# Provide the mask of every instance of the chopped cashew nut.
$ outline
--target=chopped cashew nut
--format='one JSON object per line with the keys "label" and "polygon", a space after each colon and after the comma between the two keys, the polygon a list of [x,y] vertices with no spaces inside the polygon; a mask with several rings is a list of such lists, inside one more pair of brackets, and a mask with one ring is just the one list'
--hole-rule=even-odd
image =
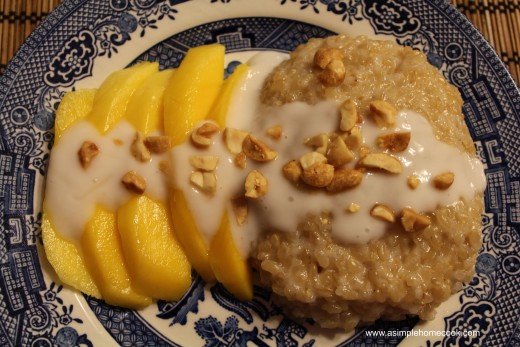
{"label": "chopped cashew nut", "polygon": [[267,179],[257,170],[253,170],[247,175],[245,183],[245,196],[251,198],[258,198],[263,196],[267,193],[268,185]]}
{"label": "chopped cashew nut", "polygon": [[278,153],[272,149],[264,143],[257,138],[251,135],[247,135],[244,140],[242,145],[242,149],[246,156],[251,159],[258,162],[265,162],[270,161],[275,159]]}
{"label": "chopped cashew nut", "polygon": [[370,153],[363,157],[360,162],[360,165],[367,168],[371,168],[378,169],[394,174],[398,174],[402,172],[403,168],[401,162],[396,158],[392,156],[385,153]]}
{"label": "chopped cashew nut", "polygon": [[271,138],[275,140],[277,140],[281,138],[283,134],[283,129],[280,125],[276,125],[267,129],[267,135]]}
{"label": "chopped cashew nut", "polygon": [[324,163],[316,163],[304,169],[301,177],[304,182],[313,187],[320,188],[325,187],[329,185],[333,179],[334,175],[334,168],[332,165]]}
{"label": "chopped cashew nut", "polygon": [[346,74],[346,70],[344,64],[342,60],[334,59],[329,62],[323,70],[318,76],[318,78],[322,84],[328,87],[336,87],[342,84],[345,78]]}
{"label": "chopped cashew nut", "polygon": [[227,149],[233,154],[237,154],[242,152],[242,148],[244,139],[248,136],[248,133],[244,131],[232,128],[226,128],[223,133],[224,141]]}
{"label": "chopped cashew nut", "polygon": [[445,190],[449,188],[453,183],[455,177],[453,172],[445,172],[443,173],[438,175],[433,178],[433,183],[434,187],[440,190]]}
{"label": "chopped cashew nut", "polygon": [[284,177],[290,181],[290,182],[295,183],[299,182],[300,179],[303,172],[302,168],[299,162],[295,160],[292,160],[283,166],[282,170]]}
{"label": "chopped cashew nut", "polygon": [[126,189],[137,194],[143,194],[146,188],[146,181],[143,177],[139,175],[134,171],[129,171],[123,176],[121,181],[123,185],[124,185]]}
{"label": "chopped cashew nut", "polygon": [[340,127],[339,125],[340,130],[345,132],[351,130],[355,126],[358,121],[358,117],[359,117],[356,105],[353,101],[349,99],[343,102],[339,108],[340,112]]}
{"label": "chopped cashew nut", "polygon": [[216,124],[210,122],[206,122],[191,132],[191,139],[193,143],[197,146],[202,147],[209,147],[212,143],[212,136],[220,130]]}
{"label": "chopped cashew nut", "polygon": [[144,141],[144,137],[142,133],[140,132],[136,132],[134,139],[130,147],[130,150],[133,157],[137,160],[141,162],[146,162],[150,161],[151,157],[151,155],[149,149],[145,146]]}
{"label": "chopped cashew nut", "polygon": [[159,154],[167,152],[171,147],[171,140],[169,136],[147,136],[144,140],[144,144],[148,149],[151,153]]}
{"label": "chopped cashew nut", "polygon": [[341,136],[337,136],[331,143],[329,146],[328,151],[326,156],[328,163],[336,167],[339,167],[351,161],[355,158],[352,152],[345,143]]}
{"label": "chopped cashew nut", "polygon": [[378,204],[374,205],[370,212],[370,215],[374,217],[391,223],[395,222],[395,216],[393,210],[389,207],[385,205],[381,204]]}
{"label": "chopped cashew nut", "polygon": [[235,198],[231,199],[231,203],[233,212],[238,225],[242,225],[246,223],[248,214],[248,204],[247,200],[244,196],[240,196]]}
{"label": "chopped cashew nut", "polygon": [[304,170],[317,163],[327,163],[327,158],[322,154],[318,152],[314,151],[315,152],[309,152],[303,155],[299,158],[299,161],[301,166]]}
{"label": "chopped cashew nut", "polygon": [[381,100],[375,100],[371,102],[369,107],[371,112],[372,118],[375,122],[378,127],[382,128],[389,127],[393,127],[396,121],[397,111],[393,105],[385,101]]}
{"label": "chopped cashew nut", "polygon": [[341,51],[339,49],[335,48],[322,47],[317,50],[314,56],[313,63],[320,68],[323,69],[333,60],[341,60],[343,59],[343,55]]}
{"label": "chopped cashew nut", "polygon": [[391,133],[387,134],[379,135],[376,141],[379,148],[388,150],[393,153],[401,152],[405,150],[408,146],[410,141],[411,136],[410,132],[399,132],[395,133]]}
{"label": "chopped cashew nut", "polygon": [[219,159],[219,157],[215,156],[192,156],[188,159],[192,167],[198,170],[204,171],[208,172],[213,171],[216,169]]}
{"label": "chopped cashew nut", "polygon": [[326,154],[329,142],[329,135],[325,133],[322,133],[306,139],[305,138],[304,143],[305,145],[310,147],[315,151],[322,154]]}
{"label": "chopped cashew nut", "polygon": [[413,175],[412,175],[407,178],[407,183],[408,187],[414,190],[417,188],[421,181],[420,180],[417,176]]}
{"label": "chopped cashew nut", "polygon": [[413,232],[422,230],[431,225],[431,221],[428,216],[416,213],[415,211],[410,208],[403,208],[401,216],[401,224],[406,232]]}
{"label": "chopped cashew nut", "polygon": [[335,169],[332,181],[327,185],[326,190],[332,193],[338,193],[355,187],[359,185],[362,181],[363,177],[363,173],[358,170],[346,168]]}
{"label": "chopped cashew nut", "polygon": [[190,176],[190,183],[196,188],[204,193],[209,194],[213,194],[216,190],[216,176],[213,172],[209,172],[195,171]]}
{"label": "chopped cashew nut", "polygon": [[90,165],[94,157],[95,157],[100,153],[99,149],[96,144],[90,141],[83,141],[82,145],[78,151],[78,155],[79,161],[83,169],[87,169]]}

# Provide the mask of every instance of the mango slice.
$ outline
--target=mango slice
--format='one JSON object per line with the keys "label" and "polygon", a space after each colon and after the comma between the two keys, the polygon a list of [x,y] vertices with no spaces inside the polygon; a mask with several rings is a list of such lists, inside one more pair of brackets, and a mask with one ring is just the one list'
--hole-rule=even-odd
{"label": "mango slice", "polygon": [[218,94],[224,78],[224,58],[225,48],[220,43],[192,48],[189,50],[177,70],[172,76],[164,94],[164,108],[165,112],[164,127],[166,135],[171,136],[173,146],[184,142],[188,133],[197,123],[206,118]]}
{"label": "mango slice", "polygon": [[163,128],[163,96],[167,85],[175,69],[169,69],[154,73],[141,84],[134,93],[128,103],[124,118],[132,124],[136,129],[145,135]]}
{"label": "mango slice", "polygon": [[214,105],[209,113],[210,117],[223,129],[226,125],[226,119],[229,108],[230,103],[233,93],[236,88],[238,84],[246,75],[249,67],[245,64],[240,64],[242,65],[237,66],[234,72],[225,80]]}
{"label": "mango slice", "polygon": [[87,119],[93,123],[101,134],[104,134],[110,130],[112,126],[122,119],[125,115],[130,98],[139,86],[150,76],[158,71],[158,63],[146,62],[141,62],[131,67],[114,72],[107,77],[101,85],[95,95],[93,107]]}
{"label": "mango slice", "polygon": [[110,304],[136,309],[143,308],[151,303],[151,298],[136,292],[132,286],[124,259],[119,235],[117,229],[117,223],[116,214],[100,206],[97,206],[94,214],[87,224],[81,239],[81,243],[86,262],[87,268],[94,279],[104,300]]}
{"label": "mango slice", "polygon": [[97,89],[80,89],[82,90],[73,91],[66,93],[62,99],[56,112],[54,128],[54,144],[58,143],[64,131],[79,120],[84,119],[91,111],[95,94],[96,94]]}
{"label": "mango slice", "polygon": [[246,260],[240,253],[235,244],[228,215],[228,213],[224,213],[222,221],[218,231],[212,241],[209,254],[210,263],[218,281],[222,283],[226,289],[238,298],[242,300],[251,300],[253,296],[253,289],[251,269]]}
{"label": "mango slice", "polygon": [[86,294],[101,299],[101,295],[94,281],[90,275],[86,267],[82,256],[78,249],[74,243],[64,239],[55,231],[49,215],[44,209],[42,220],[42,237],[46,256],[49,262],[62,282],[75,288]]}
{"label": "mango slice", "polygon": [[188,260],[176,238],[172,228],[170,211],[163,203],[157,202],[145,196],[135,196],[119,208],[117,215],[117,224],[121,238],[124,253],[133,286],[139,291],[154,298],[175,301],[179,300],[189,288],[191,284],[191,266]]}

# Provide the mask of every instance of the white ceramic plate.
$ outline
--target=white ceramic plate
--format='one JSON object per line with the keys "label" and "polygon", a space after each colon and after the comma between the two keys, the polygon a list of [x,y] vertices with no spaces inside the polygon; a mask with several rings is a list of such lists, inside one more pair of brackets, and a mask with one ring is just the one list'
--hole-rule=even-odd
{"label": "white ceramic plate", "polygon": [[[499,346],[520,344],[519,320],[520,258],[519,236],[520,216],[520,155],[520,93],[498,57],[467,20],[445,1],[381,0],[277,0],[250,1],[242,0],[153,1],[149,0],[66,0],[30,36],[0,79],[0,311],[0,345],[17,346],[280,346],[390,346],[402,343],[414,346],[482,345]],[[320,330],[310,324],[302,325],[285,318],[270,302],[270,292],[256,288],[253,302],[238,302],[220,286],[205,287],[198,277],[187,295],[179,303],[159,302],[140,312],[110,306],[60,285],[42,254],[40,233],[42,190],[53,133],[54,112],[64,93],[74,88],[97,87],[109,73],[141,60],[158,61],[162,68],[177,66],[189,47],[216,42],[225,44],[232,57],[240,57],[239,53],[260,50],[290,51],[311,37],[324,37],[335,33],[362,34],[388,39],[422,50],[447,79],[458,87],[464,97],[464,112],[479,155],[485,164],[488,186],[485,197],[486,211],[482,218],[484,245],[477,261],[477,275],[466,287],[440,308],[437,320],[425,323],[412,318],[399,322],[380,322],[348,334]],[[443,331],[479,330],[476,336],[444,336]],[[430,336],[411,336],[403,341],[407,333],[431,331]],[[386,336],[368,336],[368,331],[387,332]]]}

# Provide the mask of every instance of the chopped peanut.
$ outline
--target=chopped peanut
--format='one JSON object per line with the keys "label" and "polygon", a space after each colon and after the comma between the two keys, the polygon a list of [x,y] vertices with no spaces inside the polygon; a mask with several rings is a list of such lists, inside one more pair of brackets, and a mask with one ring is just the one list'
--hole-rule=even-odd
{"label": "chopped peanut", "polygon": [[440,190],[445,190],[449,188],[453,183],[455,178],[453,172],[445,172],[443,173],[438,175],[433,178],[433,183],[434,187]]}
{"label": "chopped peanut", "polygon": [[421,181],[420,180],[417,176],[413,175],[412,175],[407,178],[407,185],[413,190],[415,190],[417,188]]}
{"label": "chopped peanut", "polygon": [[267,193],[268,187],[268,183],[266,178],[257,170],[253,170],[247,175],[245,183],[245,196],[251,198],[258,198],[263,196]]}
{"label": "chopped peanut", "polygon": [[325,133],[321,133],[310,138],[307,138],[304,142],[304,144],[310,147],[315,151],[324,155],[327,151],[328,146],[329,142],[329,135]]}
{"label": "chopped peanut", "polygon": [[295,183],[299,182],[300,179],[303,172],[302,168],[299,162],[295,160],[292,160],[283,166],[282,170],[284,177],[290,181],[290,182]]}
{"label": "chopped peanut", "polygon": [[328,163],[336,167],[339,167],[351,161],[355,158],[353,153],[347,146],[341,136],[337,136],[331,143],[329,146],[328,151],[326,156]]}
{"label": "chopped peanut", "polygon": [[318,76],[318,78],[322,84],[328,87],[336,87],[342,84],[345,78],[346,74],[346,70],[343,61],[335,59],[329,62],[324,69]]}
{"label": "chopped peanut", "polygon": [[358,151],[359,153],[359,157],[362,159],[366,157],[367,155],[371,153],[371,151],[369,147],[365,146],[360,146]]}
{"label": "chopped peanut", "polygon": [[392,156],[385,153],[370,153],[360,160],[360,165],[367,168],[379,169],[393,174],[398,174],[402,172],[403,168],[401,162],[396,158]]}
{"label": "chopped peanut", "polygon": [[356,125],[357,126],[352,127],[348,133],[342,136],[346,144],[349,149],[354,150],[359,148],[363,142],[363,140],[360,127]]}
{"label": "chopped peanut", "polygon": [[244,131],[233,128],[226,128],[223,133],[224,141],[225,144],[230,153],[235,154],[242,152],[242,148],[244,139],[248,136],[248,133]]}
{"label": "chopped peanut", "polygon": [[83,141],[82,145],[78,151],[78,155],[79,161],[83,169],[87,169],[90,165],[94,157],[96,157],[100,152],[100,151],[96,144],[90,141]]}
{"label": "chopped peanut", "polygon": [[304,169],[301,177],[304,182],[313,187],[320,188],[325,187],[329,185],[333,179],[334,175],[334,168],[332,165],[324,163],[316,163]]}
{"label": "chopped peanut", "polygon": [[338,193],[355,187],[359,185],[363,178],[363,173],[358,170],[346,168],[335,169],[332,181],[327,185],[326,190],[331,193]]}
{"label": "chopped peanut", "polygon": [[370,215],[374,217],[391,223],[395,222],[395,216],[393,210],[389,207],[385,205],[381,204],[378,204],[374,205],[370,212]]}
{"label": "chopped peanut", "polygon": [[143,194],[146,188],[146,181],[143,177],[139,175],[134,171],[129,171],[123,176],[121,181],[123,185],[124,185],[126,189],[137,194]]}
{"label": "chopped peanut", "polygon": [[375,100],[370,103],[370,109],[372,117],[378,127],[382,128],[389,127],[393,127],[396,121],[397,111],[393,105],[385,101],[381,100]]}
{"label": "chopped peanut", "polygon": [[138,132],[136,132],[134,139],[130,147],[130,149],[132,156],[136,159],[141,162],[146,162],[150,161],[151,157],[151,155],[149,149],[145,146],[144,141],[144,137],[142,133]]}
{"label": "chopped peanut", "polygon": [[246,155],[242,152],[241,152],[237,154],[236,154],[234,159],[234,163],[236,167],[243,169],[245,169],[247,165],[247,159]]}
{"label": "chopped peanut", "polygon": [[359,204],[353,202],[349,204],[346,209],[347,212],[354,213],[359,212],[360,208],[361,208]]}
{"label": "chopped peanut", "polygon": [[410,208],[403,208],[401,216],[401,224],[406,232],[413,232],[422,230],[431,225],[431,221],[428,216],[416,213],[415,211]]}
{"label": "chopped peanut", "polygon": [[276,158],[277,152],[272,149],[264,143],[257,138],[251,135],[247,135],[244,140],[242,145],[242,149],[246,156],[251,159],[255,161],[261,162],[265,162],[270,161]]}
{"label": "chopped peanut", "polygon": [[231,199],[231,203],[233,212],[238,225],[242,225],[246,223],[248,214],[248,203],[247,199],[243,196],[240,196],[235,198]]}
{"label": "chopped peanut", "polygon": [[215,193],[217,185],[216,175],[212,172],[194,171],[190,176],[190,183],[196,188],[202,192],[207,194],[211,194]]}
{"label": "chopped peanut", "polygon": [[267,135],[274,140],[277,140],[281,138],[283,134],[283,129],[280,125],[276,125],[267,129]]}
{"label": "chopped peanut", "polygon": [[411,136],[410,132],[398,132],[392,133],[387,134],[379,135],[376,141],[379,148],[388,150],[393,153],[401,152],[405,150],[408,146],[410,141]]}
{"label": "chopped peanut", "polygon": [[144,140],[144,144],[148,149],[151,153],[159,154],[167,152],[171,147],[171,141],[169,136],[147,136]]}
{"label": "chopped peanut", "polygon": [[318,152],[314,151],[315,152],[309,152],[303,155],[299,158],[299,161],[301,166],[304,170],[317,163],[327,163],[327,158],[322,154]]}
{"label": "chopped peanut", "polygon": [[198,170],[209,172],[215,170],[219,161],[219,157],[215,156],[192,156],[188,159],[192,167]]}
{"label": "chopped peanut", "polygon": [[191,133],[191,139],[193,143],[197,146],[202,147],[209,147],[212,143],[212,136],[220,130],[217,124],[209,122],[205,122]]}
{"label": "chopped peanut", "polygon": [[333,60],[341,60],[343,59],[343,55],[341,51],[340,50],[336,48],[322,47],[317,50],[314,56],[313,60],[314,64],[324,70],[326,66]]}
{"label": "chopped peanut", "polygon": [[160,160],[158,164],[159,170],[164,173],[167,174],[170,172],[171,168],[171,164],[169,160]]}
{"label": "chopped peanut", "polygon": [[340,127],[339,125],[340,130],[345,132],[351,130],[355,126],[358,121],[359,114],[356,105],[353,101],[349,99],[343,102],[339,108],[340,112]]}

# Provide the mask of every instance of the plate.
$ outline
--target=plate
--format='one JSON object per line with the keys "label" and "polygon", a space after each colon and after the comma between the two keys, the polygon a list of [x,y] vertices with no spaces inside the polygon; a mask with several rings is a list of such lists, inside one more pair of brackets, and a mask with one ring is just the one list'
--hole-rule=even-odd
{"label": "plate", "polygon": [[[520,155],[520,93],[498,56],[468,20],[445,1],[381,0],[281,0],[248,1],[244,0],[164,1],[140,0],[65,0],[30,36],[11,62],[0,80],[0,278],[0,344],[12,346],[91,346],[128,345],[145,346],[312,346],[409,345],[413,346],[484,345],[500,346],[520,344],[518,291],[520,287]],[[488,184],[485,196],[485,212],[482,217],[484,245],[478,256],[475,278],[440,307],[438,317],[429,323],[412,318],[398,322],[381,321],[347,334],[337,331],[323,331],[311,324],[295,322],[281,315],[279,308],[271,304],[269,291],[255,288],[254,301],[238,302],[219,285],[207,286],[197,277],[189,291],[179,302],[159,302],[139,312],[110,306],[101,301],[83,295],[60,284],[42,253],[40,229],[42,192],[53,135],[54,112],[65,92],[78,88],[95,87],[111,72],[141,60],[158,61],[162,69],[177,66],[189,47],[216,42],[224,44],[231,56],[261,50],[289,51],[312,37],[325,37],[335,33],[360,34],[392,40],[425,52],[429,60],[448,80],[459,88],[464,100],[463,110],[480,158],[484,162]]]}

